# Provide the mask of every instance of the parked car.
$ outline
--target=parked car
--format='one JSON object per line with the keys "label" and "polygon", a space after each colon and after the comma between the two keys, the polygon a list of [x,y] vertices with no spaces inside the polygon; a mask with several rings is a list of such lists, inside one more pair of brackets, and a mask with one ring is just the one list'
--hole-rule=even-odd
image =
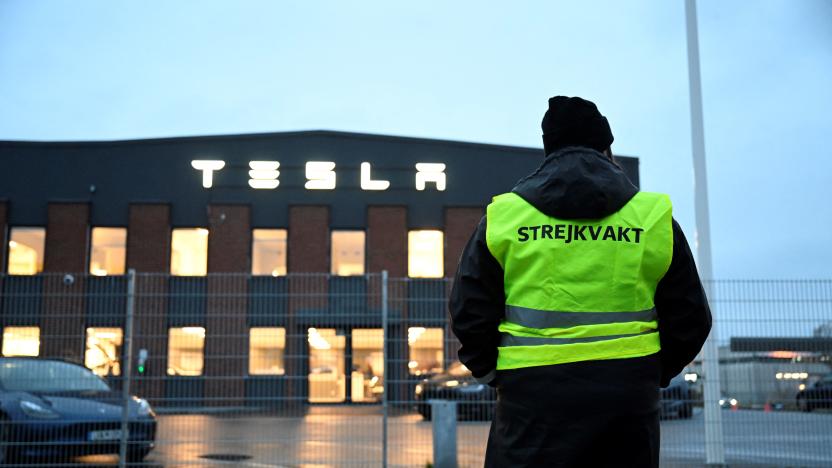
{"label": "parked car", "polygon": [[[121,422],[124,406],[121,392],[113,391],[105,381],[85,367],[60,359],[16,358],[0,358],[0,465],[11,461],[45,460],[54,461],[82,455],[119,453],[121,434]],[[127,457],[130,462],[142,461],[155,446],[156,416],[147,401],[133,396],[128,404],[129,443]]]}
{"label": "parked car", "polygon": [[447,372],[437,374],[418,383],[415,388],[416,409],[426,421],[431,419],[431,408],[428,400],[439,399],[456,401],[458,418],[463,419],[491,420],[496,399],[496,393],[493,387],[476,382],[471,373],[463,364],[457,362],[449,367]]}
{"label": "parked car", "polygon": [[832,373],[825,376],[816,382],[811,386],[799,392],[796,397],[797,407],[802,411],[809,412],[815,409],[824,408],[832,408]]}
{"label": "parked car", "polygon": [[690,387],[690,383],[680,374],[672,379],[667,388],[661,389],[660,398],[661,396],[660,416],[663,418],[674,418],[688,419],[692,417],[693,397]]}

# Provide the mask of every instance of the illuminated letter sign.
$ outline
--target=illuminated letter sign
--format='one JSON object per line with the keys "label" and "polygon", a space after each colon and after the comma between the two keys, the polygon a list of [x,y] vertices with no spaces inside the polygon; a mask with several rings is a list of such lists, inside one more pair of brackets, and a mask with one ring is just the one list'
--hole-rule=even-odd
{"label": "illuminated letter sign", "polygon": [[417,170],[415,181],[416,189],[420,191],[424,191],[426,186],[426,182],[434,182],[435,186],[438,191],[444,191],[446,187],[446,175],[444,172],[446,165],[441,163],[417,163],[415,166]]}
{"label": "illuminated letter sign", "polygon": [[361,162],[361,186],[362,190],[385,190],[389,188],[390,182],[386,180],[372,180],[371,170],[371,164],[368,162]]}
{"label": "illuminated letter sign", "polygon": [[273,189],[279,186],[279,182],[278,178],[280,174],[278,170],[280,162],[274,161],[252,161],[248,163],[250,168],[249,175],[250,179],[248,182],[250,187],[257,189]]}
{"label": "illuminated letter sign", "polygon": [[193,168],[203,172],[202,184],[204,188],[211,188],[213,184],[213,172],[221,170],[225,166],[225,162],[220,160],[192,160],[191,164]]}
{"label": "illuminated letter sign", "polygon": [[[255,160],[248,162],[248,184],[251,188],[270,190],[280,186],[280,161]],[[306,181],[303,188],[310,190],[332,190],[336,188],[336,163],[331,161],[307,161],[305,165],[305,171]],[[428,183],[432,183],[437,191],[445,191],[447,182],[445,163],[416,163],[415,188],[419,191],[426,191]],[[372,173],[372,163],[364,161],[360,165],[360,189],[366,191],[387,191],[391,186],[390,180],[378,179],[374,180]],[[191,160],[191,166],[202,173],[202,187],[212,189],[214,173],[226,167],[226,162],[222,160]],[[223,188],[227,189],[237,187],[226,184]],[[232,172],[240,167],[231,165]],[[290,174],[295,169],[289,165]],[[392,170],[402,170],[400,167]]]}
{"label": "illuminated letter sign", "polygon": [[311,161],[306,163],[306,176],[308,180],[305,184],[305,188],[317,190],[333,190],[336,186],[336,174],[333,170],[336,163],[327,161]]}

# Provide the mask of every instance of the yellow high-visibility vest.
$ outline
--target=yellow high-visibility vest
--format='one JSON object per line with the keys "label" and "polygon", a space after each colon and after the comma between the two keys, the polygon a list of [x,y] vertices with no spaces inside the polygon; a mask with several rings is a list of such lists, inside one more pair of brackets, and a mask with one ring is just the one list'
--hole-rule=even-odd
{"label": "yellow high-visibility vest", "polygon": [[505,316],[498,327],[501,334],[497,365],[498,370],[560,364],[581,361],[629,358],[649,355],[660,351],[657,314],[653,300],[657,285],[669,268],[673,252],[672,206],[668,195],[640,191],[617,212],[600,219],[563,220],[546,215],[515,193],[497,195],[488,207],[486,239],[489,250],[503,268],[506,303]]}

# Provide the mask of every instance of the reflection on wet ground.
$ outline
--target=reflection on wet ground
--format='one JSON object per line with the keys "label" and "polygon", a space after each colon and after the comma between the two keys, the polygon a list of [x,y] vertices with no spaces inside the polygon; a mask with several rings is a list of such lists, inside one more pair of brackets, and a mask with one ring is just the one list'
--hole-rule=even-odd
{"label": "reflection on wet ground", "polygon": [[[145,467],[202,466],[276,467],[381,466],[382,450],[382,418],[378,409],[363,407],[324,406],[311,408],[305,417],[283,417],[263,414],[187,415],[160,415],[157,447],[146,459]],[[811,413],[745,411],[727,412],[723,412],[727,457],[732,466],[832,466],[832,448],[827,430],[832,413]],[[425,466],[432,458],[431,424],[414,413],[389,417],[388,434],[389,440],[388,457],[390,466]],[[704,458],[704,420],[698,408],[692,419],[662,421],[662,467],[701,466]],[[482,466],[489,422],[465,421],[458,425],[459,466]],[[115,455],[79,458],[71,467],[98,467],[118,464]],[[211,454],[221,459],[203,458]]]}

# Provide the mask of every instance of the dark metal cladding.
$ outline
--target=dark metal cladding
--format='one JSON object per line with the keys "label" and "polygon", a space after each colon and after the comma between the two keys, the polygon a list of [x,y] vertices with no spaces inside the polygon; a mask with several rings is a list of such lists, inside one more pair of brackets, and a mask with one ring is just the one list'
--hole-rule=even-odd
{"label": "dark metal cladding", "polygon": [[[366,224],[366,206],[371,205],[398,205],[407,207],[409,228],[440,227],[443,223],[443,208],[453,206],[485,206],[494,195],[510,190],[519,179],[537,167],[543,156],[541,149],[438,140],[326,131],[297,132],[116,141],[77,142],[0,142],[3,169],[0,173],[0,199],[9,199],[9,225],[46,225],[47,201],[88,201],[92,203],[91,224],[95,226],[127,226],[128,203],[160,201],[172,204],[172,223],[174,227],[207,225],[206,205],[210,204],[239,203],[252,205],[252,227],[275,227],[288,225],[288,205],[329,205],[332,211],[331,228],[363,228]],[[248,186],[248,162],[255,160],[280,161],[280,186],[273,190],[255,190]],[[337,185],[335,190],[324,191],[304,189],[306,161],[332,161],[336,163]],[[415,191],[415,163],[446,163],[447,190],[440,193],[430,182],[425,191]],[[218,159],[226,162],[226,167],[215,173],[213,189],[204,189],[201,183],[201,173],[190,166],[194,159]],[[361,191],[360,186],[360,163],[371,162],[373,179],[389,180],[392,186],[387,191]],[[633,182],[638,185],[638,159],[619,156],[620,162]]]}

